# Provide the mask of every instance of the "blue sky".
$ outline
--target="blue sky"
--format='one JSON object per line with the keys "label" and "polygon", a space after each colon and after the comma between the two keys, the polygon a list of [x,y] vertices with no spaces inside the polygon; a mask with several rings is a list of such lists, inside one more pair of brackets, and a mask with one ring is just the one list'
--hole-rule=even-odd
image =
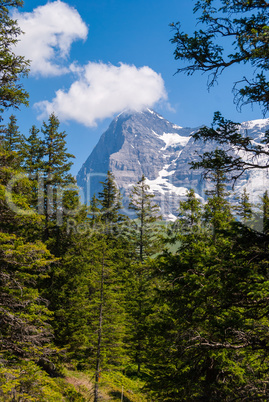
{"label": "blue sky", "polygon": [[169,120],[181,126],[196,127],[203,124],[210,124],[215,111],[220,110],[225,117],[238,122],[262,118],[262,114],[259,108],[244,107],[240,114],[233,103],[232,87],[234,82],[241,79],[244,73],[249,71],[247,67],[238,66],[226,71],[220,78],[218,83],[208,93],[207,86],[207,76],[199,73],[190,77],[183,74],[175,74],[179,64],[173,57],[174,46],[168,41],[174,36],[168,23],[181,21],[183,29],[191,34],[195,28],[196,21],[192,11],[195,1],[187,0],[89,0],[51,1],[25,0],[25,6],[14,14],[25,33],[15,51],[32,60],[30,76],[22,82],[30,94],[30,106],[16,113],[21,130],[26,136],[33,123],[39,127],[52,111],[60,118],[62,131],[66,131],[68,150],[76,156],[72,171],[75,175],[89,155],[100,136],[108,126],[113,117],[126,108],[140,109],[147,106],[155,110]]}

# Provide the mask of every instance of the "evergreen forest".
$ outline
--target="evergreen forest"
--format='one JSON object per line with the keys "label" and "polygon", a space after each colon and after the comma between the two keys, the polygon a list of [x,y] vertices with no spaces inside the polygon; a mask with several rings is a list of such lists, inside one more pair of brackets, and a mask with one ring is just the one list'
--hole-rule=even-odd
{"label": "evergreen forest", "polygon": [[[28,104],[28,95],[19,81],[29,72],[29,61],[12,53],[12,47],[20,34],[20,29],[10,15],[10,10],[23,5],[21,0],[2,0],[0,4],[0,99],[1,115],[0,138],[0,402],[78,402],[112,400],[135,401],[269,401],[269,194],[267,189],[257,205],[252,205],[246,190],[233,204],[226,185],[248,169],[268,169],[269,133],[265,133],[264,144],[257,145],[248,137],[239,134],[237,125],[216,112],[211,128],[202,127],[194,138],[219,142],[216,151],[202,155],[189,169],[203,169],[204,177],[211,185],[204,204],[196,195],[191,188],[178,206],[178,216],[175,222],[165,222],[143,175],[131,191],[129,208],[132,218],[122,213],[121,196],[112,173],[108,171],[100,193],[93,196],[89,206],[81,204],[75,179],[70,172],[73,156],[67,150],[66,133],[61,131],[59,118],[53,114],[39,127],[31,126],[28,133],[21,133],[16,117],[19,107]],[[268,111],[269,82],[267,77],[269,48],[268,3],[262,0],[251,1],[247,0],[200,0],[195,7],[195,12],[201,12],[200,21],[207,27],[190,36],[180,31],[180,24],[171,24],[174,31],[175,59],[184,59],[193,64],[183,69],[188,75],[198,71],[213,73],[213,81],[230,65],[243,61],[252,65],[257,74],[253,79],[246,79],[234,93],[239,104],[255,102]],[[216,43],[218,35],[235,38],[235,51],[225,59],[225,54]],[[247,162],[224,151],[223,144],[248,152],[253,158]],[[217,17],[217,5],[223,16]]]}

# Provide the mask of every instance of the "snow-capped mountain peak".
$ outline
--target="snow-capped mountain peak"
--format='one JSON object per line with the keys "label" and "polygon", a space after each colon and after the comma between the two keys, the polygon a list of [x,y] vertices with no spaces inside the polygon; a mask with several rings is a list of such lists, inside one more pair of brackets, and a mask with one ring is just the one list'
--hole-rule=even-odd
{"label": "snow-capped mountain peak", "polygon": [[[179,204],[179,200],[184,198],[188,189],[193,188],[200,198],[205,198],[205,191],[208,186],[201,177],[201,171],[190,170],[190,162],[198,159],[200,154],[214,149],[214,144],[193,140],[192,135],[199,128],[184,128],[170,122],[151,109],[140,112],[123,112],[114,119],[107,130],[101,137],[98,143],[80,170],[77,177],[78,185],[83,188],[84,196],[87,201],[101,190],[100,181],[103,181],[108,169],[114,174],[117,184],[123,195],[123,202],[128,206],[128,195],[131,189],[144,174],[150,187],[150,191],[154,193],[159,204],[163,215],[167,219],[175,218]],[[242,176],[236,184],[236,190],[238,195],[245,186],[250,193],[252,201],[257,201],[264,191],[264,186],[269,186],[269,179],[265,170],[261,171],[252,171]],[[240,132],[245,133],[259,143],[269,126],[269,119],[243,122],[240,128]]]}

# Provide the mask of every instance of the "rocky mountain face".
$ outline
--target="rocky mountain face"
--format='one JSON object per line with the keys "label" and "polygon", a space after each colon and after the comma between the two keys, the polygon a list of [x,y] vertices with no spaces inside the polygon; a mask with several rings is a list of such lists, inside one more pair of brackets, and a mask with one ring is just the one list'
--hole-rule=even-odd
{"label": "rocky mountain face", "polygon": [[[191,170],[189,162],[199,160],[199,154],[215,149],[215,144],[199,141],[195,142],[191,136],[199,128],[184,128],[171,123],[152,110],[148,109],[142,112],[132,113],[122,113],[113,120],[107,130],[101,137],[98,143],[78,173],[77,180],[78,185],[82,190],[84,202],[88,202],[94,194],[98,195],[102,188],[100,182],[104,180],[109,169],[115,177],[116,182],[123,196],[123,205],[128,206],[128,196],[133,186],[144,174],[151,191],[155,194],[155,201],[160,205],[162,214],[165,219],[175,219],[180,199],[184,199],[188,189],[193,188],[201,198],[205,199],[205,190],[211,185],[202,179],[202,172]],[[237,181],[234,191],[238,196],[245,186],[250,194],[251,202],[257,202],[269,184],[269,177],[266,171],[255,170],[245,174]],[[269,119],[251,121],[242,123],[240,130],[246,133],[259,143],[264,135],[265,131],[269,129]]]}

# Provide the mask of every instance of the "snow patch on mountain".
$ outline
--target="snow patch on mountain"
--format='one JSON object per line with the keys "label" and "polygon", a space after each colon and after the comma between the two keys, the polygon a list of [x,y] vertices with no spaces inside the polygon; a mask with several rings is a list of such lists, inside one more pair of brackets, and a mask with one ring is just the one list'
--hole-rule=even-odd
{"label": "snow patch on mountain", "polygon": [[164,118],[160,115],[152,110],[148,108],[147,111],[153,115],[157,116],[159,119],[164,120]]}
{"label": "snow patch on mountain", "polygon": [[242,123],[241,126],[242,129],[249,129],[260,128],[267,127],[265,126],[269,125],[269,118],[265,119],[259,119],[248,121]]}
{"label": "snow patch on mountain", "polygon": [[[152,133],[165,143],[165,146],[160,149],[161,150],[165,150],[169,147],[175,147],[179,145],[183,147],[185,147],[191,137],[189,135],[188,137],[180,135],[181,134],[175,133],[167,133],[165,132],[161,134],[156,133],[153,129],[152,132]],[[176,127],[177,129],[181,129],[181,127],[177,126]],[[172,126],[175,128],[175,125]]]}
{"label": "snow patch on mountain", "polygon": [[[184,187],[179,187],[174,185],[171,178],[174,174],[175,170],[168,171],[167,168],[167,164],[160,172],[159,170],[159,174],[157,178],[152,180],[148,179],[146,179],[146,184],[150,187],[149,190],[150,193],[155,193],[157,192],[164,195],[168,193],[178,195],[176,196],[184,197],[189,189],[190,188]],[[198,198],[202,199],[202,197],[200,197],[198,193],[197,196]]]}
{"label": "snow patch on mountain", "polygon": [[158,137],[164,142],[165,142],[165,147],[161,148],[161,150],[165,150],[169,147],[174,147],[178,145],[180,145],[183,147],[187,144],[190,138],[191,137],[185,137],[175,133],[163,133],[163,135]]}

